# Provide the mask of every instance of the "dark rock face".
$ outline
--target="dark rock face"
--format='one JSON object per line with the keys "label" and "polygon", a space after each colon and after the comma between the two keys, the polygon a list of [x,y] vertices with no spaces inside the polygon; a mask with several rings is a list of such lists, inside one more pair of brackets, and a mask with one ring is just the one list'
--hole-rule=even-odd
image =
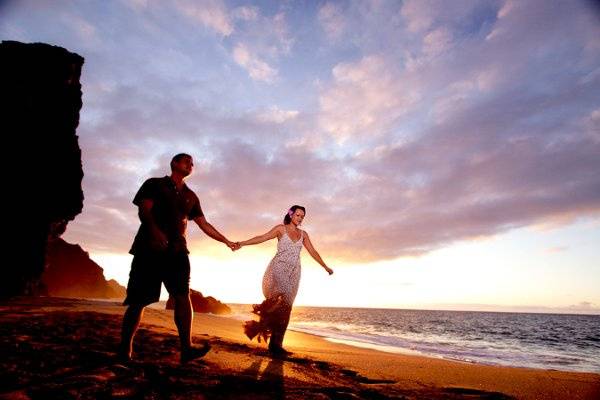
{"label": "dark rock face", "polygon": [[78,245],[69,243],[59,238],[48,241],[46,261],[48,265],[41,278],[42,285],[47,295],[61,297],[90,298],[116,298],[121,299],[125,298],[126,289],[113,280],[106,281],[101,267],[89,258],[89,254]]}
{"label": "dark rock face", "polygon": [[[230,307],[211,296],[204,297],[201,292],[191,289],[190,294],[192,305],[194,312],[202,313],[223,314],[227,314],[231,313]],[[169,298],[166,305],[166,309],[174,309],[174,302],[172,298]]]}
{"label": "dark rock face", "polygon": [[1,111],[0,124],[5,142],[3,154],[4,170],[8,178],[5,190],[8,208],[6,228],[10,237],[4,257],[14,261],[3,265],[0,283],[0,299],[16,295],[31,294],[43,271],[46,244],[51,225],[58,222],[66,223],[82,212],[83,196],[81,184],[83,173],[76,129],[79,123],[79,112],[82,106],[82,94],[79,80],[84,59],[80,56],[62,48],[41,43],[27,44],[11,41],[3,41],[0,45],[0,87]]}

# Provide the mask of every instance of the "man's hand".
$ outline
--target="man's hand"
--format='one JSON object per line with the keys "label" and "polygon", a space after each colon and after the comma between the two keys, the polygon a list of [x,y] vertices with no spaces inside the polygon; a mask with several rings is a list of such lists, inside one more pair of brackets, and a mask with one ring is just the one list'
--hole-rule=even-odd
{"label": "man's hand", "polygon": [[157,228],[152,230],[152,232],[151,247],[156,250],[166,250],[168,246],[168,241],[167,236],[159,229]]}
{"label": "man's hand", "polygon": [[329,275],[332,275],[334,271],[330,268],[328,267],[324,267],[326,271],[326,273],[327,271]]}

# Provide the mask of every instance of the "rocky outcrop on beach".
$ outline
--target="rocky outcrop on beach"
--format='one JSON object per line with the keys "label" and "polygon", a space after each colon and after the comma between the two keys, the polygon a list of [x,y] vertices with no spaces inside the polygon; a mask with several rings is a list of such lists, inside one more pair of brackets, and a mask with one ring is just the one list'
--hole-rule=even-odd
{"label": "rocky outcrop on beach", "polygon": [[[223,314],[230,314],[231,312],[230,307],[211,296],[204,297],[201,292],[191,289],[190,292],[190,296],[194,312],[202,313]],[[166,305],[166,309],[174,309],[174,302],[172,298],[169,298]]]}
{"label": "rocky outcrop on beach", "polygon": [[8,170],[5,188],[8,204],[4,229],[8,232],[8,241],[5,245],[5,259],[18,260],[18,267],[13,263],[4,263],[0,285],[0,299],[18,295],[34,294],[44,268],[47,239],[53,223],[67,223],[82,211],[83,203],[81,154],[76,133],[82,101],[81,85],[79,81],[84,58],[63,48],[42,43],[27,44],[13,41],[3,41],[0,45],[0,100],[1,117],[0,124],[4,139],[3,158]]}
{"label": "rocky outcrop on beach", "polygon": [[71,244],[60,238],[49,240],[46,259],[47,265],[41,279],[42,287],[41,292],[50,296],[80,298],[113,298],[124,299],[126,289],[114,280],[107,281],[104,276],[102,268],[90,258],[88,253],[76,244]]}

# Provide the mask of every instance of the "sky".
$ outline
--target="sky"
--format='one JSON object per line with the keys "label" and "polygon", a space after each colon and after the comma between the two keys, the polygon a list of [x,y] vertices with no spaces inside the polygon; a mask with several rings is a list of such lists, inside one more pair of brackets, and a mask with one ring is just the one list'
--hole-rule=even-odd
{"label": "sky", "polygon": [[[170,157],[181,151],[193,155],[196,169],[186,182],[198,195],[208,220],[231,240],[240,241],[265,232],[280,222],[290,205],[301,204],[308,210],[303,226],[319,253],[336,272],[330,278],[304,250],[302,279],[296,305],[600,313],[600,5],[592,1],[501,0],[289,1],[150,0],[64,1],[0,1],[0,39],[59,45],[86,58],[82,73],[83,106],[78,129],[84,172],[84,210],[68,227],[65,240],[80,244],[104,269],[105,276],[126,285],[131,259],[128,250],[139,224],[133,197],[144,179],[168,174]],[[232,253],[227,247],[206,237],[195,224],[188,227],[194,289],[231,303],[261,302],[261,278],[276,249],[275,240]]]}

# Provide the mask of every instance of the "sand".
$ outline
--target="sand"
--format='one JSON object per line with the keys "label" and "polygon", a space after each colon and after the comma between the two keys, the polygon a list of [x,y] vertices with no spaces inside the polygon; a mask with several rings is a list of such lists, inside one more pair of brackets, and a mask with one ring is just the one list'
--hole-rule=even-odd
{"label": "sand", "polygon": [[197,313],[194,322],[194,342],[210,341],[214,348],[205,358],[183,366],[179,364],[178,339],[172,319],[172,311],[147,309],[136,339],[134,361],[122,364],[114,357],[124,308],[115,302],[50,298],[18,298],[0,304],[0,399],[108,399],[112,398],[161,399],[518,399],[600,399],[600,374],[480,365],[412,355],[394,354],[329,342],[321,337],[289,331],[283,345],[294,354],[284,360],[270,358],[263,344],[252,343],[243,335],[240,321],[229,318]]}

